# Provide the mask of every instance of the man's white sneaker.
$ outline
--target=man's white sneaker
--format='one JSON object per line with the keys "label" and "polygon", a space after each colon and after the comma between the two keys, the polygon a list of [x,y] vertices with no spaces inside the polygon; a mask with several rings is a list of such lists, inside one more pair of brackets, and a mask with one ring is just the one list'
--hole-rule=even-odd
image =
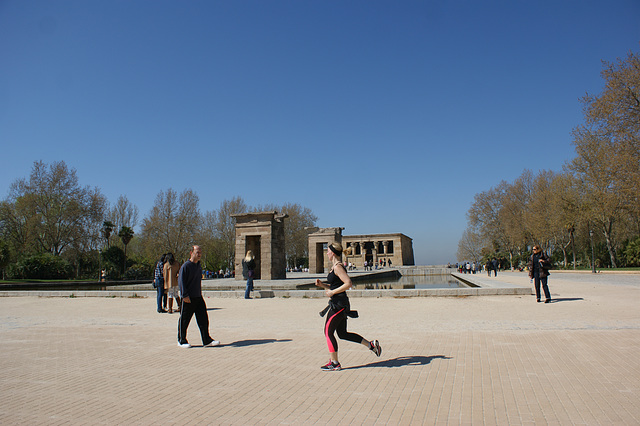
{"label": "man's white sneaker", "polygon": [[182,343],[178,342],[178,347],[183,348],[191,348],[191,345],[188,343]]}
{"label": "man's white sneaker", "polygon": [[211,342],[203,346],[206,347],[212,347],[220,345],[220,342],[216,340],[212,340]]}

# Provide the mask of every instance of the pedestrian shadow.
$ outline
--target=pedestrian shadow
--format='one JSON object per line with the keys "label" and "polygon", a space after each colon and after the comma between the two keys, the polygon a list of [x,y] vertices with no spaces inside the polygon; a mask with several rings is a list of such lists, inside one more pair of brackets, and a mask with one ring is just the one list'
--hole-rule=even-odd
{"label": "pedestrian shadow", "polygon": [[584,301],[584,298],[554,298],[548,303],[553,303],[569,301]]}
{"label": "pedestrian shadow", "polygon": [[434,356],[403,356],[358,366],[348,367],[341,368],[344,370],[349,369],[372,368],[381,367],[392,368],[408,366],[417,366],[428,365],[433,359],[451,359],[453,358],[442,355],[436,355]]}
{"label": "pedestrian shadow", "polygon": [[293,339],[251,339],[247,340],[243,340],[221,345],[219,346],[238,347],[242,347],[258,345],[280,342],[291,342]]}

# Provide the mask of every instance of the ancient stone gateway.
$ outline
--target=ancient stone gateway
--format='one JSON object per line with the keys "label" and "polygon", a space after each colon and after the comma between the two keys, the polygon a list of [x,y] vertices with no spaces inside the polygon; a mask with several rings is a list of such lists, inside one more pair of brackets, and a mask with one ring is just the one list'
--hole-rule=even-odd
{"label": "ancient stone gateway", "polygon": [[270,280],[286,278],[286,265],[284,219],[289,216],[285,214],[279,214],[275,211],[261,212],[237,214],[231,215],[236,221],[235,229],[236,233],[235,262],[235,280],[242,280],[242,262],[248,249],[252,251],[255,257],[256,265],[256,279]]}
{"label": "ancient stone gateway", "polygon": [[310,234],[308,239],[309,249],[309,271],[312,273],[324,273],[325,253],[325,249],[328,244],[334,242],[338,242],[342,244],[342,227],[335,227],[331,228],[321,228]]}

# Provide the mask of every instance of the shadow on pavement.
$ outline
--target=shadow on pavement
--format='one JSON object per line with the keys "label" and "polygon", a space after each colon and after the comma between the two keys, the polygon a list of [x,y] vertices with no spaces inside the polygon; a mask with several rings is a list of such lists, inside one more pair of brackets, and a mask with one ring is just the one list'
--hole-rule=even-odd
{"label": "shadow on pavement", "polygon": [[223,347],[225,346],[234,347],[241,347],[257,345],[272,343],[279,342],[291,342],[293,339],[254,339],[252,340],[243,340],[234,342],[227,344],[223,344],[219,346]]}
{"label": "shadow on pavement", "polygon": [[429,364],[432,360],[437,359],[452,359],[452,357],[448,357],[443,355],[437,355],[435,356],[404,356],[386,360],[364,365],[351,367],[344,367],[343,370],[350,369],[370,368],[381,367],[391,368],[407,366],[414,365],[416,366]]}
{"label": "shadow on pavement", "polygon": [[563,302],[566,301],[582,301],[585,299],[583,298],[552,298],[550,302],[549,303]]}

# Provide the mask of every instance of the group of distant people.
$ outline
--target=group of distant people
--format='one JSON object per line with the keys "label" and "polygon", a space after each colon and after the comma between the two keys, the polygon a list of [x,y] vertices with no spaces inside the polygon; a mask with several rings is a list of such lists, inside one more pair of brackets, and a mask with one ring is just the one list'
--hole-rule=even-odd
{"label": "group of distant people", "polygon": [[[488,259],[484,267],[481,263],[477,262],[469,262],[469,261],[460,263],[455,266],[459,273],[470,274],[474,274],[478,273],[483,269],[487,272],[488,276],[491,276],[491,271],[494,271],[494,276],[497,276],[498,269],[503,269],[501,264],[495,257],[492,259]],[[446,266],[450,268],[452,267],[450,264]]]}
{"label": "group of distant people", "polygon": [[[382,259],[382,258],[375,262],[373,260],[364,262],[364,270],[367,271],[367,270],[372,271],[374,267],[377,269],[382,268],[387,266],[392,267],[392,260],[390,259]],[[353,265],[354,270],[355,269],[355,265]]]}
{"label": "group of distant people", "polygon": [[[548,283],[549,270],[552,266],[552,262],[548,256],[539,245],[534,245],[532,249],[532,253],[527,264],[527,268],[529,276],[535,287],[536,298],[536,302],[541,302],[541,291],[545,297],[544,303],[551,303],[551,298]],[[480,272],[481,264],[467,261],[455,265],[459,273],[474,274]],[[495,257],[492,259],[487,259],[484,268],[490,278],[492,270],[494,272],[494,277],[497,277],[498,270],[503,268],[501,262]],[[448,264],[447,268],[453,268],[452,264]],[[519,270],[522,271],[521,267]]]}

